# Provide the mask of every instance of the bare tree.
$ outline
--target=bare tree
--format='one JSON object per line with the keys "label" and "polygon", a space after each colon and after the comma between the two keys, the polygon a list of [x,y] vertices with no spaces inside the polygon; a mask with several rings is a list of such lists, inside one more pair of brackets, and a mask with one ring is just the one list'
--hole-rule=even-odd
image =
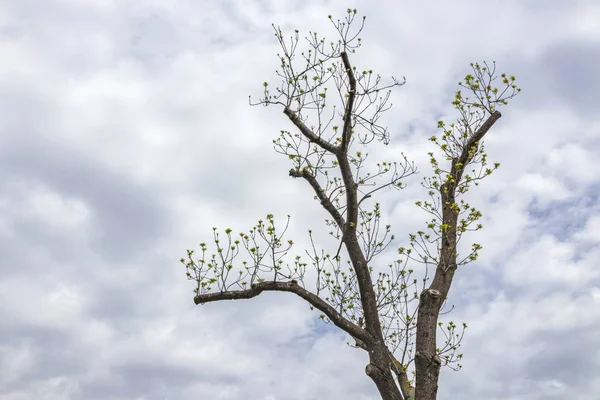
{"label": "bare tree", "polygon": [[[311,31],[306,38],[307,50],[299,52],[300,38],[298,30],[287,40],[279,27],[273,27],[281,48],[277,73],[281,81],[274,91],[264,82],[264,95],[257,104],[281,106],[297,133],[282,130],[273,143],[276,151],[288,157],[292,164],[289,175],[306,181],[329,216],[324,222],[339,245],[328,252],[318,248],[309,230],[311,248],[306,250],[307,262],[301,255],[289,255],[294,241],[283,239],[290,219],[281,230],[271,214],[247,232],[234,237],[230,228],[221,234],[213,227],[214,251],[210,253],[206,244],[201,242],[199,258],[192,249],[181,261],[186,267],[188,278],[196,282],[194,302],[198,304],[224,300],[250,299],[266,291],[291,292],[308,302],[311,308],[319,310],[321,319],[340,328],[354,339],[353,346],[365,350],[370,358],[366,371],[384,400],[432,400],[436,398],[441,365],[458,370],[462,354],[457,353],[466,325],[460,329],[452,322],[441,324],[439,317],[448,295],[456,269],[476,259],[481,246],[476,243],[459,258],[458,244],[465,231],[481,229],[480,212],[463,200],[462,195],[498,167],[498,162],[488,167],[482,139],[502,115],[496,110],[520,91],[513,76],[500,75],[501,89],[492,85],[497,78],[495,64],[471,64],[472,71],[458,84],[473,97],[464,97],[461,90],[457,91],[453,104],[458,114],[456,122],[447,125],[441,120],[437,124],[442,136],[428,139],[440,148],[446,168],[438,162],[433,152],[429,154],[434,174],[422,180],[430,198],[415,205],[432,215],[425,231],[409,234],[409,247],[398,249],[399,259],[383,268],[375,263],[375,257],[387,250],[393,238],[390,225],[383,225],[381,206],[372,199],[384,188],[403,189],[403,179],[418,172],[402,153],[396,162],[367,163],[368,155],[355,147],[366,147],[375,139],[386,144],[391,140],[387,129],[379,123],[380,116],[389,109],[390,89],[405,84],[393,78],[386,86],[372,70],[359,70],[351,64],[350,57],[360,46],[365,17],[356,22],[356,10],[348,9],[344,19],[335,21],[329,17],[339,37],[336,42],[327,42]],[[415,264],[421,264],[422,278],[413,278]],[[438,345],[438,331],[444,336]],[[246,258],[237,262],[240,252]]]}

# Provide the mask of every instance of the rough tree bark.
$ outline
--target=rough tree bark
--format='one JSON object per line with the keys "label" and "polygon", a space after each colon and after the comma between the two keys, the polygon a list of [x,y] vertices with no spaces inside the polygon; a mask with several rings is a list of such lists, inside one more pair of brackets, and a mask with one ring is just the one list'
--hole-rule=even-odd
{"label": "rough tree bark", "polygon": [[[417,202],[417,206],[435,216],[427,226],[431,233],[410,234],[410,249],[399,248],[398,252],[404,260],[395,261],[388,272],[381,272],[375,277],[374,257],[383,252],[394,238],[388,225],[380,227],[381,211],[378,202],[369,210],[366,205],[378,191],[384,188],[403,189],[401,180],[415,173],[417,169],[402,155],[404,162],[382,162],[372,174],[363,172],[367,154],[351,150],[356,142],[365,146],[375,139],[389,143],[387,129],[378,124],[379,116],[386,110],[391,88],[405,84],[394,80],[389,86],[382,86],[371,70],[358,72],[348,56],[358,48],[365,19],[356,33],[350,32],[357,10],[349,10],[345,20],[333,23],[341,39],[325,51],[325,41],[312,32],[308,38],[309,50],[298,55],[298,30],[287,44],[279,27],[274,30],[284,53],[278,55],[282,68],[276,72],[283,80],[273,95],[265,82],[264,96],[258,104],[281,106],[285,115],[299,133],[295,134],[282,130],[279,138],[273,141],[276,151],[289,157],[294,166],[288,175],[306,181],[328,216],[326,222],[340,246],[334,255],[318,250],[310,235],[313,251],[306,251],[316,272],[314,291],[306,289],[306,264],[299,256],[284,265],[284,260],[294,243],[282,240],[288,225],[280,234],[272,214],[238,239],[233,239],[230,228],[225,230],[226,244],[214,227],[213,236],[216,251],[209,258],[205,242],[200,244],[201,255],[196,260],[192,249],[180,261],[186,265],[188,279],[196,281],[195,304],[254,298],[267,290],[293,293],[321,312],[320,318],[337,326],[353,338],[356,347],[366,351],[369,358],[365,371],[384,400],[436,400],[440,370],[443,365],[451,366],[463,356],[455,353],[462,339],[452,321],[447,324],[445,344],[441,349],[436,334],[440,327],[439,316],[458,267],[476,259],[480,246],[475,244],[465,259],[458,261],[458,244],[461,236],[482,214],[458,197],[497,167],[487,168],[482,138],[502,115],[495,109],[518,93],[513,77],[501,76],[505,89],[501,92],[491,85],[495,78],[495,66],[471,64],[473,71],[459,84],[475,97],[472,101],[458,90],[453,105],[460,114],[456,124],[437,123],[443,136],[430,138],[442,151],[450,166],[448,171],[442,170],[432,152],[429,157],[435,174],[423,181],[433,202]],[[334,84],[341,101],[341,127],[330,125],[336,116],[335,107],[330,119],[324,117],[329,82]],[[407,267],[408,262],[434,266],[435,273],[431,282],[426,273],[421,285],[411,277],[414,270]],[[480,173],[465,174],[466,166],[481,164]],[[241,248],[250,260],[234,265]],[[316,112],[316,125],[307,125],[309,110]],[[341,265],[342,256],[350,261],[347,271]],[[417,377],[414,381],[408,377],[412,367]],[[375,178],[387,177],[387,182],[378,184]],[[297,57],[305,64],[296,70]],[[430,253],[430,245],[435,245],[437,254]]]}

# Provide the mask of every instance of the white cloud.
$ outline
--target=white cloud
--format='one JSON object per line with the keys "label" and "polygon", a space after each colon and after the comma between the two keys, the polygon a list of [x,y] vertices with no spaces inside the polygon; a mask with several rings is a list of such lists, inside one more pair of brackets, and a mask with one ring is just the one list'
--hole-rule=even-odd
{"label": "white cloud", "polygon": [[[556,284],[573,285],[577,286],[586,284],[599,276],[592,254],[577,254],[574,245],[570,243],[561,243],[554,236],[542,235],[533,243],[529,246],[523,246],[515,257],[507,257],[506,264],[506,278],[512,285],[530,287],[534,290],[538,287],[545,287],[545,285]],[[574,261],[576,254],[583,258],[578,261]],[[594,255],[598,251],[591,251]]]}

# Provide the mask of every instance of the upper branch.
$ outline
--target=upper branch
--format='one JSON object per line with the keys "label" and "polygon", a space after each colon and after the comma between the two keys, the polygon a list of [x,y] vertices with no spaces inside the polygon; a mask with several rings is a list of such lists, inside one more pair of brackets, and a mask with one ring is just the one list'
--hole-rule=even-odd
{"label": "upper branch", "polygon": [[335,206],[327,196],[325,192],[321,187],[316,178],[307,171],[305,170],[299,171],[295,169],[290,169],[289,175],[296,178],[301,177],[303,178],[310,184],[319,200],[320,200],[321,204],[328,212],[332,217],[337,224],[340,229],[344,229],[345,221],[343,217]]}
{"label": "upper branch", "polygon": [[344,113],[343,121],[344,121],[341,149],[341,153],[346,153],[350,143],[350,138],[352,134],[352,116],[354,107],[354,103],[357,91],[356,89],[357,83],[353,70],[346,52],[341,52],[341,56],[345,70],[349,80],[349,89],[348,94],[349,96]]}
{"label": "upper branch", "polygon": [[321,311],[337,326],[352,336],[366,343],[372,343],[371,335],[365,330],[346,319],[331,306],[319,297],[300,286],[294,281],[288,282],[267,281],[253,284],[251,289],[219,292],[202,294],[195,296],[194,300],[195,304],[202,304],[215,301],[230,300],[249,299],[257,296],[266,291],[271,291],[290,292],[297,295]]}
{"label": "upper branch", "polygon": [[288,107],[284,107],[284,113],[290,120],[301,132],[309,141],[315,143],[322,148],[336,155],[338,151],[338,147],[318,136],[309,128],[304,124],[294,111],[293,111]]}
{"label": "upper branch", "polygon": [[[440,250],[440,258],[438,262],[440,270],[436,272],[432,285],[442,293],[442,299],[445,299],[450,288],[452,275],[448,275],[448,269],[455,269],[457,266],[457,240],[459,232],[457,228],[458,218],[458,214],[456,206],[456,189],[462,178],[464,167],[469,164],[477,152],[480,141],[484,136],[501,116],[500,111],[494,111],[486,120],[467,142],[464,147],[459,157],[452,160],[451,167],[451,178],[447,180],[442,186],[440,192],[442,203],[442,224],[447,228],[442,231],[442,238]],[[441,285],[442,280],[445,284]]]}
{"label": "upper branch", "polygon": [[461,166],[465,166],[470,162],[477,150],[480,141],[502,115],[497,110],[492,113],[467,142],[458,158],[453,160],[451,168],[451,173],[455,178],[455,183],[459,182],[462,174],[463,168],[458,168]]}
{"label": "upper branch", "polygon": [[[476,63],[471,64],[474,74],[468,74],[465,78],[465,86],[460,81],[459,85],[468,88],[476,98],[471,102],[468,97],[463,97],[460,90],[456,94],[453,104],[460,114],[457,124],[450,124],[450,129],[446,129],[444,121],[438,121],[438,127],[444,129],[441,145],[434,136],[430,140],[437,144],[451,162],[451,167],[449,172],[443,170],[430,151],[431,163],[437,176],[435,180],[426,179],[426,186],[432,189],[429,193],[433,198],[436,189],[439,193],[440,200],[437,204],[441,210],[441,221],[432,220],[428,225],[441,239],[438,249],[439,257],[436,261],[435,275],[429,287],[420,294],[417,321],[415,351],[416,399],[433,400],[437,397],[438,378],[441,366],[462,358],[460,354],[454,359],[453,354],[462,339],[461,335],[454,334],[455,326],[453,322],[449,322],[445,348],[439,349],[436,335],[441,307],[446,300],[457,268],[457,246],[460,235],[470,223],[480,218],[481,214],[461,200],[460,205],[457,201],[457,194],[467,192],[470,183],[491,174],[493,169],[485,167],[485,173],[477,175],[475,168],[472,175],[463,173],[468,165],[479,162],[483,168],[487,165],[482,139],[502,114],[496,110],[496,105],[507,104],[507,100],[515,96],[520,90],[514,82],[515,78],[502,74],[502,82],[507,88],[501,92],[493,85],[495,68],[491,70],[486,62],[483,66]],[[432,212],[436,217],[440,217],[439,210],[435,210],[436,204],[416,202],[418,206]],[[462,211],[461,207],[466,210],[471,209],[467,219],[458,220]],[[474,260],[481,245],[473,244],[474,250],[468,258]],[[423,232],[418,232],[421,240],[430,238]],[[426,263],[429,256],[421,254]],[[491,114],[484,121],[485,113]],[[441,357],[448,350],[450,355]],[[416,235],[411,235],[411,242],[415,239]],[[512,93],[505,95],[512,87]],[[500,165],[495,162],[494,169]],[[476,229],[482,228],[480,223]]]}

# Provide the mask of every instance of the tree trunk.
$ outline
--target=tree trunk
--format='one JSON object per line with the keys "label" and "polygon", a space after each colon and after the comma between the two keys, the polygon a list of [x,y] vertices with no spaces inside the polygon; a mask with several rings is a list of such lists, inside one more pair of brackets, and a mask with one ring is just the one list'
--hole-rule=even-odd
{"label": "tree trunk", "polygon": [[393,376],[390,366],[390,361],[385,344],[382,343],[379,349],[369,351],[370,358],[370,362],[365,369],[366,374],[373,380],[381,396],[382,400],[403,400],[402,396]]}
{"label": "tree trunk", "polygon": [[421,293],[418,314],[418,332],[416,340],[415,369],[416,367],[415,400],[436,400],[441,362],[436,350],[436,337],[438,316],[442,301],[441,294],[438,290],[432,289],[428,289]]}

